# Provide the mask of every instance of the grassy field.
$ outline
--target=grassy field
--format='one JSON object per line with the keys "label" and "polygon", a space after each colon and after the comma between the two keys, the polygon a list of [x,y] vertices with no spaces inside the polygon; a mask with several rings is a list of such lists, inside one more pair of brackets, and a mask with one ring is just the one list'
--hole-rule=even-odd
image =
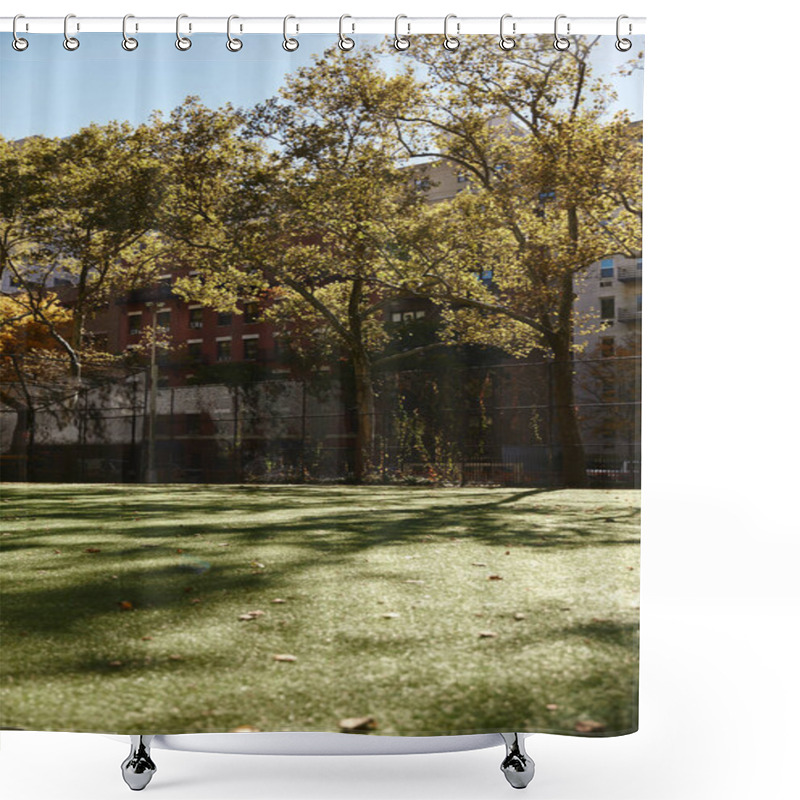
{"label": "grassy field", "polygon": [[608,734],[635,730],[637,685],[639,493],[631,490],[535,490],[531,489],[235,486],[152,486],[7,484],[2,487],[0,726],[30,729],[138,733],[218,732],[236,729],[337,731],[342,718],[374,717],[374,734],[417,735],[508,730]]}

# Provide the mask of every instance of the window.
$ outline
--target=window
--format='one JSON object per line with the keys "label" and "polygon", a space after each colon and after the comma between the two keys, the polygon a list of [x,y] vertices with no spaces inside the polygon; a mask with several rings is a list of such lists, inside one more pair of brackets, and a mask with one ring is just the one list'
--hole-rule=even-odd
{"label": "window", "polygon": [[171,324],[171,310],[163,310],[157,312],[156,317],[156,327],[165,329],[169,331]]}
{"label": "window", "polygon": [[464,183],[469,182],[470,179],[468,174],[467,173],[462,171],[457,174],[457,182],[460,183]]}
{"label": "window", "polygon": [[600,355],[605,358],[614,356],[614,348],[615,342],[614,337],[605,337],[601,339],[600,350]]}
{"label": "window", "polygon": [[544,203],[555,199],[555,190],[545,190],[538,193],[538,199],[540,203]]}
{"label": "window", "polygon": [[614,278],[614,263],[613,258],[606,258],[601,261],[600,278]]}
{"label": "window", "polygon": [[187,351],[189,360],[196,363],[202,360],[202,340],[191,340],[187,342]]}
{"label": "window", "polygon": [[168,274],[164,275],[159,275],[157,282],[158,288],[165,289],[171,289],[171,284],[172,276]]}
{"label": "window", "polygon": [[217,340],[217,362],[229,362],[232,358],[232,343],[230,339],[224,339],[220,340]]}
{"label": "window", "polygon": [[391,315],[391,321],[395,323],[400,322],[401,322],[403,318],[403,314],[400,312],[393,312]]}
{"label": "window", "polygon": [[636,269],[641,271],[642,269],[642,258],[638,258],[637,260],[636,258]]}
{"label": "window", "polygon": [[428,177],[424,177],[415,180],[415,188],[421,191],[426,191],[430,189],[430,180]]}
{"label": "window", "polygon": [[615,297],[607,297],[605,298],[600,298],[600,315],[602,320],[613,320],[615,316]]}
{"label": "window", "polygon": [[190,307],[189,312],[189,327],[192,329],[201,329],[203,326],[203,311],[202,307]]}
{"label": "window", "polygon": [[243,338],[244,352],[244,359],[250,361],[256,360],[258,356],[258,349],[259,341],[257,337]]}
{"label": "window", "polygon": [[142,312],[133,312],[128,314],[128,334],[133,336],[141,333],[142,319]]}
{"label": "window", "polygon": [[639,294],[636,297],[636,308],[637,312],[641,312],[642,310],[642,296],[643,295]]}
{"label": "window", "polygon": [[249,324],[259,322],[259,306],[257,302],[249,302],[245,304],[244,313],[244,322]]}
{"label": "window", "polygon": [[232,324],[232,320],[233,316],[232,312],[218,312],[217,319],[217,326],[229,326]]}
{"label": "window", "polygon": [[493,279],[493,268],[485,268],[480,270],[477,274],[480,281],[486,284],[490,283]]}

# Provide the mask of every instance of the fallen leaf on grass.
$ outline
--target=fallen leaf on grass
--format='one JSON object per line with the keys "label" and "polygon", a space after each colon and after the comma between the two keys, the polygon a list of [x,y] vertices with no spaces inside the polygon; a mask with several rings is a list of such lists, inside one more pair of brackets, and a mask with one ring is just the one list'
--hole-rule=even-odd
{"label": "fallen leaf on grass", "polygon": [[176,661],[180,661],[185,660],[183,656],[179,654],[172,654],[168,656],[169,660]]}
{"label": "fallen leaf on grass", "polygon": [[101,552],[100,548],[90,547],[91,548],[86,548],[84,552],[88,553],[92,553],[92,554]]}
{"label": "fallen leaf on grass", "polygon": [[408,579],[404,581],[407,584],[423,585],[425,582],[424,580]]}
{"label": "fallen leaf on grass", "polygon": [[472,562],[472,566],[479,567],[486,567],[487,565],[486,563],[482,562]]}
{"label": "fallen leaf on grass", "polygon": [[252,561],[251,563],[250,561],[250,566],[256,569],[264,569],[266,565],[262,563],[257,561]]}
{"label": "fallen leaf on grass", "polygon": [[239,615],[238,619],[244,621],[255,619],[265,614],[262,610],[254,610],[249,612]]}
{"label": "fallen leaf on grass", "polygon": [[369,716],[363,717],[341,719],[338,724],[340,729],[345,732],[364,731],[377,729],[377,722],[373,717]]}
{"label": "fallen leaf on grass", "polygon": [[496,632],[490,631],[482,631],[478,633],[479,638],[496,638],[498,634]]}
{"label": "fallen leaf on grass", "polygon": [[276,604],[282,604],[286,603],[286,600],[282,598],[274,598],[271,602],[271,603]]}
{"label": "fallen leaf on grass", "polygon": [[190,604],[198,604],[202,602],[201,598],[193,598],[190,600]]}
{"label": "fallen leaf on grass", "polygon": [[298,659],[296,656],[288,654],[276,654],[272,656],[274,661],[281,662],[294,662]]}
{"label": "fallen leaf on grass", "polygon": [[390,612],[380,615],[385,619],[392,619],[397,618],[401,615],[400,614],[395,612]]}
{"label": "fallen leaf on grass", "polygon": [[526,615],[524,613],[518,612],[513,615],[514,620],[520,621],[526,619]]}
{"label": "fallen leaf on grass", "polygon": [[591,720],[579,720],[574,727],[574,731],[582,733],[597,733],[606,731],[606,726],[602,723]]}
{"label": "fallen leaf on grass", "polygon": [[549,711],[554,711],[558,710],[559,706],[555,703],[551,703],[546,705],[546,709]]}
{"label": "fallen leaf on grass", "polygon": [[122,666],[122,662],[118,660],[113,660],[115,661],[109,661],[108,664],[109,666],[117,668]]}
{"label": "fallen leaf on grass", "polygon": [[242,725],[230,731],[232,733],[252,733],[259,732],[261,730],[251,725]]}
{"label": "fallen leaf on grass", "polygon": [[148,641],[152,640],[153,637],[151,636],[143,636],[140,638],[144,641]]}
{"label": "fallen leaf on grass", "polygon": [[502,576],[495,574],[493,574],[488,576],[488,580],[492,581],[501,580],[502,580]]}
{"label": "fallen leaf on grass", "polygon": [[120,610],[125,611],[133,610],[134,607],[132,602],[128,601],[121,601],[117,604],[120,606]]}

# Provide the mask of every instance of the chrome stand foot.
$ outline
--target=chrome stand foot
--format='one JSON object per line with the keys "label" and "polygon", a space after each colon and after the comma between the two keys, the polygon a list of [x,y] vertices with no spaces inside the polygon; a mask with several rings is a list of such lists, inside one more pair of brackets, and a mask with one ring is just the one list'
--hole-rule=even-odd
{"label": "chrome stand foot", "polygon": [[534,776],[535,766],[533,761],[525,751],[523,734],[515,733],[501,733],[506,746],[506,756],[500,767],[510,785],[517,789],[523,789],[528,785]]}
{"label": "chrome stand foot", "polygon": [[128,786],[135,791],[139,791],[145,788],[149,783],[156,770],[156,766],[150,756],[150,744],[154,735],[131,735],[131,752],[121,766],[123,778]]}

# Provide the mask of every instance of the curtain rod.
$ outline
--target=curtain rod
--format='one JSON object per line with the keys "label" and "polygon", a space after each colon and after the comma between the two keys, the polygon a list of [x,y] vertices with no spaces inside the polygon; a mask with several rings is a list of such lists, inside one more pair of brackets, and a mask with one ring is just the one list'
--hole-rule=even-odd
{"label": "curtain rod", "polygon": [[[570,35],[593,34],[615,34],[617,30],[617,17],[574,17],[560,15],[559,32]],[[369,17],[344,15],[343,30],[349,34],[395,34],[396,17]],[[69,34],[112,32],[122,33],[122,17],[83,17],[76,15],[69,18]],[[503,27],[509,35],[538,34],[554,34],[554,17],[519,17],[507,16]],[[498,34],[501,17],[460,17],[451,16],[448,29],[453,34]],[[231,30],[238,34],[282,33],[284,29],[284,17],[252,17],[242,16],[234,19]],[[294,34],[311,33],[337,34],[340,30],[340,17],[311,17],[300,16],[291,18],[289,30]],[[17,21],[17,34],[64,33],[65,17],[49,17],[21,16]],[[176,17],[132,17],[127,22],[127,34],[176,32]],[[227,33],[228,17],[202,17],[185,15],[180,24],[182,34],[205,33]],[[404,34],[444,34],[444,17],[428,17],[406,16],[400,19],[400,32]],[[627,36],[645,33],[645,17],[631,17],[622,18],[622,35]],[[0,31],[11,32],[13,28],[13,17],[0,17]]]}

